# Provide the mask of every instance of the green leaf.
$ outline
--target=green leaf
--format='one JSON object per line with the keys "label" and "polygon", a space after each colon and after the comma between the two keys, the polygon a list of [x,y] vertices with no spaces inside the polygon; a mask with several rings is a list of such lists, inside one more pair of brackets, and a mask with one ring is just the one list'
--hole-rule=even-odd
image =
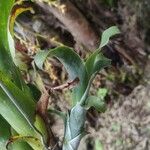
{"label": "green leaf", "polygon": [[[22,140],[18,141],[10,141],[12,142],[8,145],[8,149],[11,150],[34,150],[24,141],[20,141]],[[15,130],[11,128],[11,137],[14,136],[18,135],[16,131]]]}
{"label": "green leaf", "polygon": [[95,63],[93,69],[93,73],[96,73],[97,71],[97,73],[103,69],[104,68],[110,66],[111,62],[111,61],[112,60],[108,59],[101,54],[99,54],[96,56]]}
{"label": "green leaf", "polygon": [[43,66],[45,61],[47,58],[49,54],[49,51],[43,50],[44,51],[39,51],[34,58],[35,63],[39,69],[43,70]]}
{"label": "green leaf", "polygon": [[87,100],[86,101],[85,106],[88,110],[90,107],[94,107],[98,112],[104,112],[106,109],[106,105],[104,101],[98,97],[94,96],[89,96]]}
{"label": "green leaf", "polygon": [[113,26],[105,30],[102,34],[101,42],[99,47],[100,49],[108,44],[110,38],[115,35],[118,34],[120,34],[120,31],[117,26]]}
{"label": "green leaf", "polygon": [[0,149],[2,150],[6,150],[6,141],[8,140],[11,135],[10,130],[10,126],[2,116],[0,114]]}
{"label": "green leaf", "polygon": [[[31,132],[33,127],[35,112],[35,105],[33,101],[25,94],[8,78],[7,79],[7,75],[3,74],[0,71],[0,113],[11,125],[17,132],[24,135],[32,133]],[[23,129],[23,126],[27,126],[25,127]],[[18,117],[18,119],[15,118]],[[22,128],[19,127],[21,126]]]}
{"label": "green leaf", "polygon": [[[29,107],[29,110],[27,110],[27,113],[32,111],[31,115],[30,116],[32,119],[35,108],[34,109],[30,109],[33,105],[33,101],[31,99],[32,96],[31,95],[28,88],[24,82],[21,76],[19,71],[14,64],[11,56],[9,44],[9,28],[8,30],[9,22],[9,17],[12,7],[14,3],[14,0],[4,0],[6,1],[0,0],[0,46],[0,71],[1,71],[6,75],[1,74],[0,76],[1,80],[0,96],[1,94],[0,101],[1,105],[0,106],[2,109],[0,110],[3,117],[8,121],[9,119],[9,123],[12,123],[14,127],[19,129],[19,125],[21,124],[16,125],[17,123],[15,121],[17,116],[21,116],[18,110],[20,109],[17,103],[24,103],[24,105],[20,107],[26,107],[31,104]],[[13,90],[15,96],[18,96],[17,101],[14,103],[13,99],[10,99],[8,95],[8,93],[11,91],[9,90]],[[8,83],[10,84],[4,83],[9,81],[7,80],[2,80],[5,78],[10,78],[14,83],[10,82]],[[18,95],[18,90],[20,94],[21,92],[25,95],[27,95],[27,97],[22,99],[22,94]],[[26,123],[23,125],[28,126],[28,129],[30,129],[27,123]],[[11,118],[11,115],[9,114],[14,114],[14,116]],[[25,134],[24,128],[22,128],[22,130]],[[12,87],[8,87],[9,84]],[[19,115],[17,115],[15,117],[15,113]],[[18,122],[20,121],[18,117]]]}
{"label": "green leaf", "polygon": [[85,120],[86,114],[86,109],[85,111],[84,107],[80,106],[80,104],[78,104],[74,107],[73,107],[70,113],[70,122],[69,122],[71,133],[71,138],[73,139],[79,135],[81,133],[82,133],[83,128]]}
{"label": "green leaf", "polygon": [[91,84],[96,74],[97,73],[103,69],[103,68],[107,67],[111,64],[111,60],[110,60],[105,57],[104,57],[102,53],[100,53],[101,48],[107,44],[108,44],[110,37],[121,32],[119,30],[116,26],[112,26],[114,27],[111,27],[103,32],[101,40],[101,43],[99,49],[98,49],[92,54],[87,59],[85,63],[85,65],[88,75],[88,80],[91,81],[91,82],[89,82],[86,90],[82,98],[82,104],[83,102],[87,96]]}
{"label": "green leaf", "polygon": [[9,150],[33,150],[26,142],[22,141],[19,141],[15,142],[11,145],[10,146]]}
{"label": "green leaf", "polygon": [[101,54],[98,53],[98,50],[92,54],[87,60],[85,64],[86,69],[88,73],[88,76],[87,80],[89,81],[85,91],[82,97],[80,103],[81,101],[81,105],[84,105],[85,100],[87,99],[91,84],[92,84],[92,82],[94,79],[97,73],[104,68],[110,65],[110,60],[106,58]]}
{"label": "green leaf", "polygon": [[[9,78],[6,77],[8,76],[1,73],[0,74],[0,113],[13,128],[18,133],[23,136],[30,136],[39,138],[41,140],[41,133],[38,132],[34,125],[35,119],[35,104],[33,100],[16,86]],[[30,141],[28,141],[31,146],[37,150],[44,146],[41,141],[41,145],[37,147],[34,142]]]}
{"label": "green leaf", "polygon": [[[13,46],[14,41],[13,41],[9,31],[9,19],[11,10],[15,1],[16,0],[0,0],[0,71],[4,72],[9,75],[18,87],[27,94],[31,96],[32,97],[30,93],[28,88],[22,78],[20,73],[18,69],[15,65],[12,58],[11,53],[11,49],[14,49],[14,44]],[[11,42],[11,46],[10,44]]]}
{"label": "green leaf", "polygon": [[39,89],[33,84],[30,84],[29,82],[28,86],[33,97],[36,103],[37,101],[38,103],[39,98],[40,100],[41,94],[41,93]]}
{"label": "green leaf", "polygon": [[[85,66],[79,56],[70,48],[68,47],[62,46],[57,48],[56,48],[49,51],[41,51],[36,54],[35,59],[34,59],[37,66],[41,69],[43,69],[43,65],[45,61],[48,56],[53,56],[57,58],[65,67],[69,75],[70,80],[74,80],[77,76],[78,77],[80,81],[78,86],[74,88],[73,93],[74,106],[80,99],[84,100],[86,98],[89,91],[90,86],[95,76],[93,76],[93,74],[96,75],[97,71],[98,72],[105,67],[109,66],[110,64],[110,60],[106,58],[101,54],[100,53],[100,49],[96,50],[87,60],[85,64]],[[111,36],[116,34],[120,32],[119,31],[117,27],[113,26],[106,30],[102,35],[102,41],[101,45],[105,46],[108,42],[108,41]]]}
{"label": "green leaf", "polygon": [[14,66],[13,65],[12,62],[10,63],[7,62],[9,61],[7,60],[12,61],[10,50],[11,49],[9,48],[14,49],[14,44],[12,43],[14,43],[9,32],[9,16],[13,5],[15,1],[16,0],[4,0],[6,1],[0,0],[0,41],[1,39],[0,44],[0,70],[4,70],[5,68],[7,71],[7,67],[9,67],[9,69]]}
{"label": "green leaf", "polygon": [[[12,134],[12,131],[10,125],[8,124],[4,118],[0,115],[0,149],[2,150],[6,150],[6,144],[12,135],[14,135],[15,132],[15,136],[17,134],[14,130]],[[9,146],[11,150],[33,150],[28,144],[23,141],[18,141],[20,142],[15,142],[11,144],[9,145],[11,146]]]}
{"label": "green leaf", "polygon": [[[53,56],[57,58],[65,67],[69,75],[70,80],[74,80],[77,77],[79,77],[80,81],[83,81],[83,77],[85,73],[85,69],[82,61],[78,55],[70,48],[69,47],[61,46],[62,47],[58,47],[54,49],[52,49],[49,51],[42,51],[38,52],[34,59],[37,66],[41,69],[43,68],[43,65],[45,61],[48,56],[52,57]],[[82,73],[84,74],[81,74]]]}
{"label": "green leaf", "polygon": [[76,106],[75,106],[71,109],[70,113],[68,113],[65,126],[65,135],[64,139],[63,150],[76,150],[78,148],[80,141],[85,134],[84,131],[84,125],[86,116],[86,112],[87,112],[85,108],[79,105],[81,104],[77,103]]}
{"label": "green leaf", "polygon": [[7,0],[3,1],[5,0],[0,0],[0,41],[1,39],[0,45],[0,49],[2,46],[4,50],[5,49],[6,50],[9,55],[10,53],[9,49],[8,36],[8,19],[13,5],[15,1],[16,0]]}
{"label": "green leaf", "polygon": [[108,59],[101,54],[103,53],[99,53],[99,50],[98,50],[94,52],[87,60],[85,64],[88,74],[88,78],[90,79],[92,74],[93,74],[100,71],[101,70],[106,67],[110,65],[111,64],[111,60]]}
{"label": "green leaf", "polygon": [[109,41],[110,38],[115,35],[120,33],[119,29],[115,26],[113,26],[105,30],[102,34],[101,43],[99,49],[98,49],[91,55],[90,56],[87,60],[85,64],[88,74],[89,78],[90,78],[92,74],[99,71],[105,67],[109,66],[111,62],[111,61],[103,56],[102,53],[100,53],[101,48],[107,45]]}
{"label": "green leaf", "polygon": [[78,86],[74,88],[73,97],[75,103],[81,99],[82,95],[84,92],[86,88],[87,84],[87,73],[84,65],[81,59],[71,48],[63,46],[47,51],[41,51],[37,53],[34,59],[37,66],[41,69],[43,68],[43,65],[45,61],[48,56],[52,57],[53,56],[55,57],[63,64],[67,71],[69,75],[69,79],[72,80],[73,80],[77,77],[78,77],[80,81]]}
{"label": "green leaf", "polygon": [[[13,64],[9,48],[9,41],[8,24],[8,20],[12,6],[13,6],[14,0],[5,0],[7,1],[0,0],[0,41],[1,39],[0,44],[0,70],[6,71],[7,73],[10,72],[8,73],[12,72],[10,71],[13,67]],[[9,59],[9,63],[8,61]]]}
{"label": "green leaf", "polygon": [[[10,53],[15,50],[14,49],[14,41],[13,41],[9,31],[9,23],[10,13],[12,8],[15,1],[16,0],[0,0],[0,113],[6,120],[15,130],[19,134],[23,135],[24,136],[29,136],[38,137],[41,141],[41,133],[36,129],[34,125],[35,111],[35,104],[29,91],[29,89],[22,78],[20,72],[14,63],[12,57],[15,57]],[[37,150],[42,148],[44,146],[42,142],[44,142],[42,140],[40,147],[32,142],[28,143]]]}
{"label": "green leaf", "polygon": [[[39,150],[44,150],[42,149],[44,148],[40,147],[40,143],[39,139],[36,138],[31,136],[26,136],[14,135],[16,136],[12,136],[9,140],[7,144],[7,149],[10,150],[34,150],[32,149]],[[25,142],[31,143],[33,144],[34,142],[34,148],[32,145],[33,149]]]}

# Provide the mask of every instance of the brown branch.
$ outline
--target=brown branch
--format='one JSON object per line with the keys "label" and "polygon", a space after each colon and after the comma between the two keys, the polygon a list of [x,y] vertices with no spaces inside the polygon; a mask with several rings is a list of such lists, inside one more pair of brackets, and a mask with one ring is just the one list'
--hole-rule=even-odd
{"label": "brown branch", "polygon": [[75,80],[69,81],[66,83],[59,86],[50,88],[52,90],[58,90],[67,89],[65,88],[71,89],[75,87],[79,82],[79,78],[77,77],[78,78],[73,79]]}

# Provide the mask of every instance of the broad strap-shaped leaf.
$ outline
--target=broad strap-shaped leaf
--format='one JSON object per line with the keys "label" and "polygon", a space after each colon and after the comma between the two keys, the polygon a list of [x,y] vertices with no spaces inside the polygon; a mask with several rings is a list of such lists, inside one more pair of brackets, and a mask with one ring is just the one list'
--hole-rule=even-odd
{"label": "broad strap-shaped leaf", "polygon": [[35,144],[35,143],[31,141],[32,142],[27,141],[31,146],[37,150],[40,150],[42,146],[43,147],[44,147],[42,139],[42,133],[38,131],[36,127],[34,126],[35,120],[35,104],[33,100],[16,86],[7,76],[2,73],[0,73],[0,113],[13,128],[19,134],[23,136],[31,136],[40,139],[41,143],[41,145],[39,146]]}
{"label": "broad strap-shaped leaf", "polygon": [[64,66],[69,75],[69,80],[73,80],[78,77],[79,79],[79,85],[76,87],[75,88],[73,94],[74,92],[74,101],[79,101],[86,88],[87,84],[87,73],[84,65],[80,57],[70,48],[65,46],[63,46],[47,51],[41,51],[37,53],[34,59],[37,66],[41,69],[43,68],[43,65],[45,61],[48,56],[52,57],[53,56],[57,58]]}
{"label": "broad strap-shaped leaf", "polygon": [[[31,136],[36,137],[41,140],[41,138],[40,134],[37,133],[35,129],[31,126],[30,125],[28,122],[20,112],[20,111],[17,110],[15,106],[11,103],[10,99],[6,96],[6,94],[1,91],[3,90],[0,90],[0,113],[6,120],[17,132],[18,133],[22,135]],[[39,146],[35,143],[31,141],[29,144],[34,148],[36,149],[34,150],[41,150],[41,147],[44,147],[43,142],[39,143],[42,145]],[[27,107],[29,106],[28,104]]]}
{"label": "broad strap-shaped leaf", "polygon": [[113,26],[105,30],[102,34],[100,46],[95,52],[91,55],[90,56],[87,60],[85,64],[89,77],[94,73],[97,71],[99,71],[105,67],[110,65],[111,61],[103,56],[102,53],[100,53],[101,48],[107,45],[109,41],[110,38],[115,35],[120,33],[119,29],[115,26]]}
{"label": "broad strap-shaped leaf", "polygon": [[11,56],[9,48],[9,43],[8,39],[9,41],[8,24],[9,17],[13,4],[14,4],[14,0],[4,0],[6,1],[0,0],[0,70],[2,71],[6,71],[4,72],[10,73],[12,68],[14,67]]}
{"label": "broad strap-shaped leaf", "polygon": [[22,78],[20,73],[18,69],[15,65],[12,58],[11,51],[13,48],[14,50],[14,41],[13,41],[9,31],[9,25],[11,26],[13,26],[9,24],[10,13],[12,8],[15,1],[16,0],[0,0],[0,71],[4,72],[9,75],[10,75],[12,79],[19,88],[27,94],[31,96],[32,97],[30,93],[28,88]]}
{"label": "broad strap-shaped leaf", "polygon": [[10,126],[2,116],[0,114],[0,149],[2,150],[6,150],[6,141],[8,140],[11,135],[10,130]]}
{"label": "broad strap-shaped leaf", "polygon": [[16,0],[7,0],[3,1],[5,0],[0,0],[0,40],[1,40],[0,44],[0,48],[4,47],[2,48],[5,49],[7,52],[8,53],[10,54],[9,48],[8,37],[8,19],[13,5],[15,1]]}
{"label": "broad strap-shaped leaf", "polygon": [[[26,129],[27,128],[20,128],[21,125],[23,127],[23,122],[25,126],[28,124],[29,128],[28,126],[27,130],[30,129],[35,128],[33,127],[35,112],[35,104],[33,100],[32,100],[17,87],[7,76],[7,75],[0,72],[0,113],[11,125],[17,132],[23,135],[31,131],[26,131]],[[20,121],[20,119],[23,120],[25,121]],[[15,123],[18,122],[18,125]],[[15,118],[18,117],[18,119]],[[14,114],[14,119],[13,117]],[[19,124],[21,123],[22,125]],[[27,123],[25,123],[26,121]]]}
{"label": "broad strap-shaped leaf", "polygon": [[[70,80],[72,80],[76,78],[77,77],[79,77],[80,80],[83,81],[83,77],[84,76],[85,72],[85,69],[82,61],[78,55],[70,48],[65,46],[60,46],[62,47],[58,47],[54,49],[52,49],[49,51],[42,51],[38,52],[34,59],[37,66],[41,69],[43,68],[43,65],[45,61],[48,56],[52,57],[56,57],[65,67],[69,75]],[[81,72],[82,73],[84,73],[83,76],[82,76]]]}
{"label": "broad strap-shaped leaf", "polygon": [[29,146],[26,142],[22,141],[17,141],[15,142],[11,145],[9,146],[8,150],[33,150],[32,147]]}
{"label": "broad strap-shaped leaf", "polygon": [[[9,140],[7,144],[7,146],[8,150],[20,150],[18,149],[23,150],[32,150],[34,149],[37,150],[37,148],[40,150],[44,149],[43,148],[42,146],[41,148],[40,140],[34,137],[30,136],[23,136],[15,135],[17,136],[12,136]],[[25,142],[32,143],[32,146],[34,142],[34,144],[33,149]]]}
{"label": "broad strap-shaped leaf", "polygon": [[106,58],[107,57],[104,57],[102,53],[98,52],[100,51],[98,50],[96,51],[92,54],[91,55],[87,60],[85,64],[88,74],[88,78],[90,78],[92,74],[93,74],[100,71],[101,70],[106,67],[110,65],[111,64],[111,60]]}
{"label": "broad strap-shaped leaf", "polygon": [[[12,135],[11,128],[10,126],[2,116],[0,114],[0,149],[2,150],[6,150],[6,146],[8,145],[6,145]],[[17,142],[12,144],[11,143],[10,149],[13,150],[33,150],[27,143],[23,142]],[[16,135],[16,132],[15,133]]]}
{"label": "broad strap-shaped leaf", "polygon": [[1,69],[3,66],[3,69],[8,67],[10,69],[9,67],[13,67],[13,66],[12,62],[10,64],[7,62],[8,60],[11,61],[13,61],[12,60],[10,48],[14,50],[14,43],[11,36],[10,37],[9,28],[9,18],[11,10],[15,1],[16,0],[0,0],[0,70],[3,70]]}
{"label": "broad strap-shaped leaf", "polygon": [[115,35],[118,34],[120,34],[120,31],[117,26],[113,26],[105,30],[102,34],[100,45],[99,47],[100,49],[108,44],[110,38]]}
{"label": "broad strap-shaped leaf", "polygon": [[44,147],[41,134],[36,128],[34,125],[35,117],[35,104],[32,98],[32,96],[27,86],[21,76],[21,74],[17,67],[15,65],[12,58],[11,52],[14,47],[14,43],[10,34],[9,29],[9,23],[10,13],[13,6],[15,0],[0,0],[0,113],[5,119],[17,132],[17,133],[22,135],[23,136],[31,136],[39,138],[41,141],[40,149],[39,146],[31,142],[30,145],[37,150],[41,149],[41,147]]}
{"label": "broad strap-shaped leaf", "polygon": [[104,31],[102,35],[101,42],[99,49],[97,49],[94,53],[90,55],[88,59],[86,60],[85,65],[88,75],[88,80],[91,81],[91,82],[89,82],[86,90],[82,98],[82,105],[83,103],[83,102],[88,96],[89,89],[91,84],[93,79],[94,79],[95,76],[92,75],[94,75],[104,68],[110,65],[111,64],[111,60],[110,60],[103,56],[104,55],[100,52],[101,48],[107,44],[108,44],[110,37],[121,32],[119,30],[116,26],[112,26],[114,27],[111,27]]}
{"label": "broad strap-shaped leaf", "polygon": [[81,140],[84,135],[85,135],[83,131],[84,131],[84,125],[86,116],[86,112],[87,112],[85,108],[79,105],[81,104],[77,103],[76,106],[73,107],[67,117],[66,123],[65,126],[65,134],[64,139],[63,150],[77,150],[78,147]]}
{"label": "broad strap-shaped leaf", "polygon": [[33,150],[29,145],[29,144],[24,141],[26,140],[18,140],[14,141],[13,137],[17,135],[18,135],[16,131],[12,128],[11,129],[11,136],[10,136],[8,141],[7,139],[7,146],[6,144],[5,142],[5,147],[6,145],[8,150]]}

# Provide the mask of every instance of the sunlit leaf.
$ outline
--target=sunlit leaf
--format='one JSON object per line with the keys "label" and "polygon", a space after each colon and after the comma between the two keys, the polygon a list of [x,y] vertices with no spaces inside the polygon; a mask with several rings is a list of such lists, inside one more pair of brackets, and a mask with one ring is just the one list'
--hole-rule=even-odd
{"label": "sunlit leaf", "polygon": [[[14,47],[13,48],[13,43],[9,30],[9,16],[14,3],[14,0],[0,0],[0,53],[0,113],[5,119],[13,128],[17,133],[22,135],[23,136],[32,136],[36,138],[42,139],[41,134],[34,125],[35,117],[35,104],[33,100],[32,95],[29,91],[29,89],[22,78],[20,72],[16,66],[15,65],[12,58],[11,52]],[[44,146],[42,140],[40,147],[32,142],[28,143],[37,150]],[[10,41],[12,42],[10,46]]]}
{"label": "sunlit leaf", "polygon": [[10,54],[8,40],[8,19],[13,5],[15,0],[0,0],[0,37],[1,41],[0,44],[0,48],[4,47],[2,48],[6,51],[8,51],[6,52]]}
{"label": "sunlit leaf", "polygon": [[111,63],[111,61],[112,60],[108,59],[101,54],[103,53],[99,53],[99,50],[98,50],[92,54],[87,60],[85,64],[88,74],[88,78],[90,78],[92,74],[93,74],[100,71],[101,70],[106,67],[110,65]]}
{"label": "sunlit leaf", "polygon": [[[30,95],[28,87],[25,84],[18,69],[15,65],[12,58],[11,53],[11,49],[15,48],[13,46],[14,41],[13,43],[9,30],[9,16],[12,8],[15,1],[16,0],[0,0],[0,71],[4,72],[9,75],[10,75],[13,81],[19,88],[27,94]],[[12,45],[8,45],[10,44],[10,39],[12,43]]]}
{"label": "sunlit leaf", "polygon": [[[31,130],[32,129],[32,125],[34,121],[33,119],[34,114],[35,106],[34,102],[27,96],[17,87],[7,78],[7,76],[1,73],[0,74],[0,112],[2,115],[11,125],[18,133],[27,134],[25,133],[30,132],[29,129]],[[16,116],[23,116],[19,119],[16,119],[15,120]],[[20,126],[28,126],[28,128],[20,128]],[[21,118],[22,121],[20,121]],[[10,115],[9,113],[10,110]],[[14,119],[13,117],[14,114]],[[17,114],[19,115],[16,115]],[[21,123],[23,124],[20,124]]]}
{"label": "sunlit leaf", "polygon": [[[13,128],[16,131],[23,136],[31,136],[40,138],[39,137],[41,136],[39,132],[37,130],[34,125],[35,119],[35,104],[33,100],[27,95],[18,88],[7,76],[2,73],[0,73],[0,113]],[[35,144],[31,142],[32,143],[28,143],[33,147],[35,147]]]}
{"label": "sunlit leaf", "polygon": [[[39,145],[39,150],[43,149],[41,148],[40,147],[40,143],[39,139],[35,138],[31,136],[24,136],[14,135],[16,136],[12,136],[9,140],[6,146],[8,150],[20,150],[18,149],[23,150],[32,150],[35,149],[36,150]],[[25,142],[31,143],[35,143],[33,144],[38,146],[33,147],[33,149]]]}
{"label": "sunlit leaf", "polygon": [[[11,128],[11,136],[10,136],[8,141],[7,142],[7,146],[8,150],[33,150],[29,145],[29,144],[25,142],[25,140],[11,141],[10,142],[11,138],[12,137],[18,135],[16,131],[15,130]],[[5,145],[6,147],[6,142]]]}

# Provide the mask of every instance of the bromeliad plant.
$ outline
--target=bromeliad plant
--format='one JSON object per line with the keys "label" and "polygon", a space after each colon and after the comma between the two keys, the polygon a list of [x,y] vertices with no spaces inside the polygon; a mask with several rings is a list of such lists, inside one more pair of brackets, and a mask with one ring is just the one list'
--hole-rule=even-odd
{"label": "bromeliad plant", "polygon": [[[14,56],[15,54],[13,40],[12,41],[13,34],[9,34],[12,28],[13,21],[8,19],[10,19],[11,10],[14,4],[14,0],[0,0],[0,149],[5,150],[5,149],[18,150],[43,150],[49,149],[49,141],[50,133],[47,127],[49,125],[44,120],[40,114],[36,110],[37,100],[34,99],[32,92],[26,84],[23,79],[19,70],[16,66],[14,62],[15,60]],[[39,69],[43,69],[43,65],[47,58],[53,56],[57,58],[65,67],[69,75],[69,80],[72,82],[76,82],[77,84],[72,90],[72,107],[68,113],[63,116],[65,126],[65,130],[63,143],[62,150],[77,150],[80,141],[85,134],[84,127],[86,113],[88,109],[92,106],[96,108],[99,112],[103,107],[103,103],[100,98],[93,96],[89,96],[89,90],[92,82],[96,74],[102,69],[110,65],[110,60],[104,57],[100,51],[108,42],[110,37],[114,35],[119,33],[118,27],[114,26],[103,32],[100,47],[84,61],[71,48],[64,46],[58,47],[54,49],[48,50],[39,51],[36,55],[34,59],[35,63]],[[16,18],[14,16],[13,20]]]}
{"label": "bromeliad plant", "polygon": [[111,62],[109,59],[105,58],[101,52],[101,48],[107,45],[109,41],[109,38],[114,35],[120,33],[117,27],[113,26],[103,32],[101,40],[101,43],[98,49],[85,60],[85,61],[80,58],[80,56],[75,53],[74,50],[68,47],[64,46],[58,47],[54,49],[52,49],[48,51],[41,51],[36,54],[35,58],[35,62],[37,66],[41,69],[43,69],[43,65],[47,57],[55,57],[63,64],[66,69],[68,73],[70,82],[77,81],[77,78],[79,82],[77,86],[73,88],[72,93],[72,106],[71,110],[67,113],[65,117],[63,116],[65,124],[65,129],[63,146],[63,150],[77,150],[79,144],[81,139],[85,135],[84,126],[87,110],[91,107],[95,107],[96,110],[101,111],[102,111],[104,106],[104,102],[99,98],[95,96],[90,96],[89,93],[90,88],[91,84],[97,73],[105,67],[109,66]]}
{"label": "bromeliad plant", "polygon": [[[77,150],[79,144],[81,139],[85,134],[84,127],[85,119],[87,110],[92,106],[93,106],[99,111],[103,110],[104,104],[98,97],[93,96],[89,96],[89,90],[92,82],[97,72],[103,68],[109,65],[110,65],[110,60],[106,58],[101,54],[99,53],[100,48],[92,54],[86,61],[86,62],[82,61],[80,57],[70,48],[65,46],[63,46],[51,50],[49,51],[39,51],[35,57],[35,62],[37,66],[41,69],[42,69],[44,62],[45,61],[47,57],[53,56],[57,58],[65,67],[69,75],[69,80],[70,80],[67,84],[75,82],[79,84],[72,90],[72,107],[70,111],[65,115],[61,113],[59,115],[63,116],[65,127],[64,139],[63,144],[63,150]],[[115,27],[109,28],[110,32],[112,29],[118,29]],[[105,35],[106,31],[104,34]]]}

